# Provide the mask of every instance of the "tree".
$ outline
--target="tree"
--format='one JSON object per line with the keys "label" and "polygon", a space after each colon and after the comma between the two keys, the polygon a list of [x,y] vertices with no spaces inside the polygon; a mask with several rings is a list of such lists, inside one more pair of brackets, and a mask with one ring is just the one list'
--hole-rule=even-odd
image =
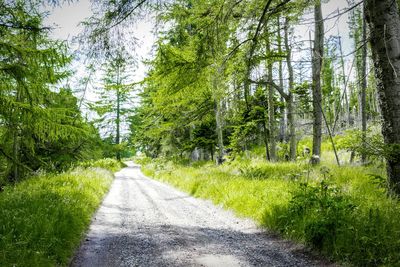
{"label": "tree", "polygon": [[268,31],[266,31],[266,41],[267,63],[267,81],[268,87],[267,85],[268,105],[268,120],[270,151],[269,149],[270,155],[270,161],[276,161],[276,130],[275,113],[274,94],[275,90],[272,84],[273,82],[273,72],[272,74],[273,66],[273,58],[271,54],[271,47],[270,36]]}
{"label": "tree", "polygon": [[[67,55],[67,48],[64,43],[48,40],[48,30],[41,25],[43,16],[39,11],[38,3],[34,1],[9,1],[1,3],[0,14],[0,32],[2,39],[0,46],[0,120],[3,126],[0,133],[0,151],[2,160],[7,162],[3,167],[2,171],[9,181],[17,181],[22,177],[40,168],[47,169],[61,165],[62,159],[48,162],[44,161],[48,155],[53,153],[54,144],[58,142],[69,142],[77,156],[83,147],[82,143],[93,131],[82,119],[79,112],[74,105],[68,107],[68,102],[72,102],[76,99],[68,93],[68,89],[57,89],[56,85],[70,74],[65,69],[71,58]],[[66,155],[68,151],[57,151],[57,156]]]}
{"label": "tree", "polygon": [[[366,40],[367,40],[366,26],[365,15],[363,16],[362,25],[362,38],[363,42],[362,47],[362,56],[361,73],[360,77],[361,81],[361,109],[362,131],[362,139],[363,144],[362,144],[365,151],[367,144],[366,145],[367,125],[367,103],[366,99],[367,91],[367,44]],[[367,159],[366,153],[362,153],[361,157],[362,163],[366,163],[366,159]],[[364,3],[364,7],[365,9],[365,5]]]}
{"label": "tree", "polygon": [[132,85],[128,83],[129,76],[127,75],[129,72],[129,55],[123,52],[123,50],[119,50],[114,57],[109,57],[110,61],[105,64],[105,71],[103,81],[103,85],[100,89],[100,99],[93,104],[90,105],[92,110],[96,111],[100,118],[96,120],[96,124],[104,130],[106,131],[106,135],[114,139],[114,145],[115,155],[117,160],[121,159],[122,146],[121,145],[121,135],[122,125],[125,125],[131,108],[130,103],[131,97]]}
{"label": "tree", "polygon": [[322,127],[322,104],[321,81],[321,73],[322,63],[324,52],[324,27],[322,15],[321,4],[319,0],[317,0],[314,7],[315,32],[313,49],[312,58],[312,84],[313,106],[313,139],[312,154],[317,157],[313,157],[314,163],[319,163],[320,159],[321,151]]}
{"label": "tree", "polygon": [[398,5],[396,1],[388,0],[367,0],[365,3],[365,16],[369,27],[371,48],[374,65],[376,82],[378,91],[383,120],[382,128],[382,132],[388,152],[386,155],[387,165],[387,171],[390,191],[400,196],[400,56],[400,21]]}

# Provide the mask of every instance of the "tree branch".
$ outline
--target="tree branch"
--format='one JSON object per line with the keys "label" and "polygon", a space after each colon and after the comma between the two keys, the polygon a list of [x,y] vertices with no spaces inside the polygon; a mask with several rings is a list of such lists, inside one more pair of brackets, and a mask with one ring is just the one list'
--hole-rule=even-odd
{"label": "tree branch", "polygon": [[248,80],[249,82],[254,84],[269,85],[275,88],[283,98],[287,101],[289,98],[289,94],[285,93],[283,89],[284,88],[282,88],[272,81],[271,82],[263,80],[254,81],[249,78]]}

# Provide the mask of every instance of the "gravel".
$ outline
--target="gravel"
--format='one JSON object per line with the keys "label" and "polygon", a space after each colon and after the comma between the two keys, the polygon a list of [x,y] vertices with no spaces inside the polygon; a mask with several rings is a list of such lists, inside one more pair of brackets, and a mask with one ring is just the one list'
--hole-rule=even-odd
{"label": "gravel", "polygon": [[112,187],[92,221],[89,231],[86,236],[72,261],[70,266],[233,266],[327,266],[328,264],[306,253],[303,248],[288,241],[284,241],[259,228],[250,220],[236,217],[232,212],[224,210],[208,201],[194,198],[170,186],[146,177],[141,173],[139,166],[129,162],[128,166],[117,173]]}

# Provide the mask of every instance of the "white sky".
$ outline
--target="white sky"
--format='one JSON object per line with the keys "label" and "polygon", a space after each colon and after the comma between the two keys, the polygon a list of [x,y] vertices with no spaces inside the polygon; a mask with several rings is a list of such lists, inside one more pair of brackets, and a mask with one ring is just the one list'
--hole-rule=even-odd
{"label": "white sky", "polygon": [[[78,24],[92,14],[91,8],[91,4],[89,0],[80,0],[72,3],[66,3],[58,7],[53,8],[49,8],[50,15],[45,20],[45,24],[54,27],[54,29],[50,35],[52,38],[71,41],[73,37],[77,36],[83,30],[83,26]],[[139,55],[138,62],[139,63],[138,68],[135,74],[137,81],[143,79],[147,70],[147,69],[141,61],[150,57],[150,53],[155,39],[152,33],[153,23],[149,20],[141,20],[134,26],[135,36],[139,40],[139,44],[137,47],[136,54]]]}

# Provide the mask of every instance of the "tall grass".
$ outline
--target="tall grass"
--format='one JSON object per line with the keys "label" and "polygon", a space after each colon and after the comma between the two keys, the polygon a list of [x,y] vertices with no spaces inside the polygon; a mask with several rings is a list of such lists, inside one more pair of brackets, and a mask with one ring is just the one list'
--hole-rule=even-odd
{"label": "tall grass", "polygon": [[381,168],[353,166],[338,167],[331,163],[316,167],[312,167],[306,163],[270,163],[259,160],[244,160],[231,162],[218,167],[211,163],[194,166],[183,166],[160,160],[147,161],[142,168],[146,174],[176,186],[197,197],[207,198],[234,211],[239,215],[252,218],[261,225],[314,248],[333,260],[350,263],[359,266],[400,266],[400,225],[397,221],[400,217],[400,205],[398,201],[386,195],[384,172]]}
{"label": "tall grass", "polygon": [[106,159],[92,160],[81,162],[80,161],[79,166],[86,168],[91,167],[96,167],[109,170],[113,172],[115,172],[119,170],[124,167],[125,167],[125,164],[122,162],[115,159],[108,158],[104,158]]}
{"label": "tall grass", "polygon": [[5,187],[4,191],[0,193],[0,266],[64,266],[68,265],[70,257],[79,244],[83,234],[90,222],[91,217],[98,206],[109,187],[113,177],[111,172],[103,169],[79,168],[72,171],[57,175],[49,174],[31,178],[14,186]]}

